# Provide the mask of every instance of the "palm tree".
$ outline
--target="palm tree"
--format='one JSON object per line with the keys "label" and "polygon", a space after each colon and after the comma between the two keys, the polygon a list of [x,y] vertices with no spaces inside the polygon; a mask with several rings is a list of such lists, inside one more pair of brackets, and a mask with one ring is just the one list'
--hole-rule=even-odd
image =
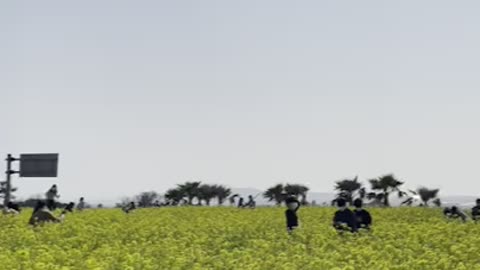
{"label": "palm tree", "polygon": [[179,184],[178,187],[187,198],[188,200],[188,205],[192,205],[193,201],[194,198],[198,196],[199,190],[198,190],[201,184],[201,182],[199,181],[197,182],[187,182],[183,184]]}
{"label": "palm tree", "polygon": [[377,190],[381,192],[378,194],[382,194],[383,201],[383,205],[388,207],[389,205],[390,207],[389,200],[389,196],[391,192],[398,192],[398,194],[401,198],[402,194],[399,188],[399,187],[404,184],[404,183],[396,179],[393,174],[388,174],[390,175],[385,175],[378,178],[369,180],[371,187],[372,190]]}
{"label": "palm tree", "polygon": [[178,188],[168,189],[164,196],[167,200],[172,201],[174,205],[177,205],[185,196],[185,195],[181,189]]}
{"label": "palm tree", "polygon": [[285,192],[289,195],[293,195],[297,197],[301,196],[302,198],[301,200],[302,204],[306,204],[306,199],[307,193],[309,190],[309,188],[303,185],[299,184],[286,184],[284,188]]}
{"label": "palm tree", "polygon": [[346,179],[335,182],[335,190],[339,191],[338,197],[344,198],[349,204],[352,204],[353,199],[355,191],[359,191],[360,195],[361,196],[365,196],[365,189],[362,190],[362,185],[358,180],[358,176],[353,179]]}
{"label": "palm tree", "polygon": [[231,189],[226,187],[222,185],[213,185],[213,190],[214,188],[216,198],[218,199],[218,203],[219,205],[223,205],[224,202],[228,197],[231,193]]}
{"label": "palm tree", "polygon": [[417,191],[424,205],[424,206],[428,206],[428,202],[431,200],[436,198],[438,194],[439,190],[440,189],[429,189],[425,187],[420,187]]}
{"label": "palm tree", "polygon": [[200,206],[203,199],[205,201],[207,206],[209,206],[212,199],[216,197],[216,191],[213,185],[203,184],[198,187],[197,196],[199,203]]}
{"label": "palm tree", "polygon": [[275,201],[276,205],[280,205],[282,202],[284,198],[284,187],[282,184],[278,184],[266,190],[262,195],[270,201]]}

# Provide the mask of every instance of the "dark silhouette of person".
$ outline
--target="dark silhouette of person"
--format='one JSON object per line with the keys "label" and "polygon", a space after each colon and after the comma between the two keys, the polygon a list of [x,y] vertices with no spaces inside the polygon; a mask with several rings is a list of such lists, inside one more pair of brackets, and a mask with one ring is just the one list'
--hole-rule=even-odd
{"label": "dark silhouette of person", "polygon": [[240,197],[239,200],[238,204],[238,208],[243,208],[244,206],[243,201],[244,203],[244,201],[243,197]]}
{"label": "dark silhouette of person", "polygon": [[55,199],[60,197],[58,193],[57,186],[54,184],[46,193],[46,204],[49,209],[50,210],[52,211],[56,209],[56,204]]}
{"label": "dark silhouette of person", "polygon": [[334,214],[333,223],[334,228],[339,232],[349,231],[352,232],[357,232],[357,226],[354,213],[346,206],[346,200],[342,198],[338,198],[336,202],[338,209]]}
{"label": "dark silhouette of person", "polygon": [[68,212],[72,213],[74,208],[75,204],[74,202],[69,202],[71,203],[68,203],[62,211],[62,214],[66,214]]}
{"label": "dark silhouette of person", "polygon": [[290,233],[299,226],[297,214],[296,213],[300,207],[300,202],[294,197],[287,197],[285,201],[287,208],[285,212],[286,220],[287,232]]}
{"label": "dark silhouette of person", "polygon": [[353,204],[355,208],[353,212],[355,216],[356,220],[356,224],[358,228],[367,229],[369,230],[371,226],[372,222],[372,218],[370,214],[367,210],[363,209],[363,201],[358,198],[354,200]]}
{"label": "dark silhouette of person", "polygon": [[128,213],[136,209],[135,203],[133,201],[131,202],[122,209],[125,213]]}
{"label": "dark silhouette of person", "polygon": [[61,222],[64,216],[62,215],[58,218],[54,216],[52,212],[47,207],[46,203],[40,200],[41,201],[38,201],[34,209],[31,217],[29,221],[29,224],[34,226],[45,223],[46,222],[52,222],[56,223]]}
{"label": "dark silhouette of person", "polygon": [[471,213],[472,215],[472,219],[476,222],[480,221],[480,198],[476,199],[476,205],[472,208]]}
{"label": "dark silhouette of person", "polygon": [[443,212],[445,217],[448,219],[462,219],[463,222],[466,222],[468,217],[467,216],[463,211],[456,206],[452,206],[451,208],[446,207]]}
{"label": "dark silhouette of person", "polygon": [[248,199],[249,197],[249,199],[246,205],[244,206],[246,207],[253,208],[251,209],[255,208],[256,204],[256,203],[252,195],[249,195]]}
{"label": "dark silhouette of person", "polygon": [[10,201],[10,202],[7,203],[6,207],[4,207],[3,212],[5,214],[9,214],[16,215],[20,213],[21,211],[21,210],[18,204],[16,204]]}
{"label": "dark silhouette of person", "polygon": [[85,204],[84,197],[81,197],[79,200],[78,204],[77,205],[77,210],[82,211],[84,208],[85,210]]}

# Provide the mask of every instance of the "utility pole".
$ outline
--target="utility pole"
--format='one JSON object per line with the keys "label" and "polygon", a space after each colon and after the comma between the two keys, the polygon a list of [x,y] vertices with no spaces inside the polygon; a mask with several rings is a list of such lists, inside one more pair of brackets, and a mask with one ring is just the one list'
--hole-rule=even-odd
{"label": "utility pole", "polygon": [[7,161],[6,180],[6,186],[4,202],[4,206],[5,206],[10,202],[11,198],[11,175],[19,172],[12,170],[11,165],[13,161],[17,161],[19,159],[13,158],[11,154],[8,154],[7,157],[6,161]]}

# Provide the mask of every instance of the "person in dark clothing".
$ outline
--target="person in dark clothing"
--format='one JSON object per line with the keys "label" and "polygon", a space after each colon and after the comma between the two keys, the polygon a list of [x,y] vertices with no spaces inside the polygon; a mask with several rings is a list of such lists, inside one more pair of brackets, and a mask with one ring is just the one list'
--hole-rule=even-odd
{"label": "person in dark clothing", "polygon": [[244,206],[243,201],[244,203],[244,201],[243,197],[240,197],[239,200],[238,204],[238,208],[243,208]]}
{"label": "person in dark clothing", "polygon": [[6,207],[4,207],[3,212],[5,214],[9,214],[18,215],[21,211],[19,205],[12,202],[8,202]]}
{"label": "person in dark clothing", "polygon": [[363,203],[361,199],[355,199],[353,203],[354,207],[355,205],[354,213],[356,220],[357,227],[360,229],[360,228],[370,230],[370,227],[372,223],[372,218],[370,214],[367,210],[363,209]]}
{"label": "person in dark clothing", "polygon": [[62,214],[66,214],[68,212],[72,213],[74,208],[75,204],[74,202],[70,202],[62,211]]}
{"label": "person in dark clothing", "polygon": [[248,199],[249,197],[249,199],[246,205],[244,206],[246,207],[250,207],[248,208],[254,209],[256,205],[256,203],[253,196],[251,195],[249,195]]}
{"label": "person in dark clothing", "polygon": [[357,232],[357,225],[355,220],[355,216],[351,210],[346,206],[346,202],[344,199],[340,198],[336,200],[337,205],[339,209],[336,211],[333,220],[333,225],[335,229],[339,232],[349,231],[352,232]]}
{"label": "person in dark clothing", "polygon": [[121,209],[126,213],[128,213],[134,210],[135,209],[136,209],[135,203],[134,202],[130,202],[128,205]]}
{"label": "person in dark clothing", "polygon": [[466,222],[468,217],[467,216],[463,211],[456,206],[452,206],[451,208],[445,208],[443,212],[446,218],[451,219],[458,219],[458,218],[462,219],[463,222]]}
{"label": "person in dark clothing", "polygon": [[51,212],[43,201],[38,201],[34,209],[31,217],[29,221],[29,224],[34,226],[48,222],[52,222],[57,223],[62,221],[64,217],[64,213],[59,217],[55,217],[52,212]]}
{"label": "person in dark clothing", "polygon": [[476,200],[476,207],[475,205],[472,209],[472,219],[476,222],[480,221],[480,198]]}
{"label": "person in dark clothing", "polygon": [[46,204],[50,211],[52,211],[56,209],[56,204],[55,199],[60,197],[58,193],[58,190],[56,185],[53,185],[46,193]]}
{"label": "person in dark clothing", "polygon": [[294,197],[288,197],[285,201],[287,208],[286,213],[285,211],[286,218],[287,232],[290,233],[296,228],[299,226],[297,214],[296,213],[300,207],[300,202]]}

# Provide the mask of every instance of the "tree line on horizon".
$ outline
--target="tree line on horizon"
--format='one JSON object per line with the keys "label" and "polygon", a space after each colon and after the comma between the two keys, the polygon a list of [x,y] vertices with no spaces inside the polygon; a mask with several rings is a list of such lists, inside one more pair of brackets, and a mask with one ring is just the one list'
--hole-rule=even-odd
{"label": "tree line on horizon", "polygon": [[[430,201],[436,206],[441,206],[441,200],[437,197],[440,189],[430,189],[425,187],[421,187],[416,190],[409,190],[405,191],[400,188],[404,183],[396,178],[393,174],[388,174],[379,177],[367,180],[370,186],[370,191],[356,177],[352,179],[343,179],[335,182],[334,189],[337,193],[335,199],[331,202],[332,206],[338,198],[344,199],[351,205],[355,198],[359,198],[366,201],[368,205],[390,207],[390,195],[395,194],[402,199],[401,205],[411,206],[418,202],[420,206],[429,206]],[[134,201],[141,207],[161,206],[194,205],[201,206],[203,205],[210,206],[214,200],[217,205],[223,205],[227,200],[231,206],[236,204],[240,194],[232,194],[232,189],[224,185],[202,183],[201,181],[193,181],[179,184],[175,187],[167,190],[162,196],[158,193],[154,191],[143,192],[137,195],[133,198],[125,198],[115,206],[119,207],[128,203]],[[301,184],[277,184],[258,194],[251,194],[252,198],[256,198],[261,195],[270,202],[272,202],[276,205],[281,205],[287,196],[294,196],[298,198],[303,205],[316,205],[315,201],[309,202],[307,199],[308,187]],[[163,202],[159,201],[163,196]]]}

